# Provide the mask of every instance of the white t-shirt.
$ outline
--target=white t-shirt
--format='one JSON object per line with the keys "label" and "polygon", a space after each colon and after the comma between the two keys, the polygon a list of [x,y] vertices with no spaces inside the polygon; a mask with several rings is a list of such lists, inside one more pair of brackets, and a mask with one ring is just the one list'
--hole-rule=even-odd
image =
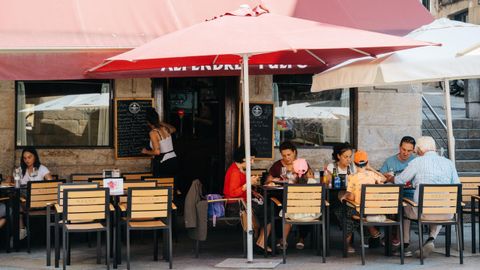
{"label": "white t-shirt", "polygon": [[[332,163],[330,163],[327,165],[327,169],[331,175],[332,172],[333,174],[333,168],[336,166]],[[337,173],[340,174],[347,174],[347,169],[343,169],[337,166]],[[354,174],[356,170],[355,171],[355,166],[351,166],[350,164],[350,174]]]}
{"label": "white t-shirt", "polygon": [[50,172],[47,167],[43,166],[45,165],[40,165],[40,166],[37,171],[37,176],[33,177],[30,174],[27,168],[27,171],[21,180],[21,184],[24,185],[28,183],[30,181],[40,181],[44,180],[45,175],[49,174]]}

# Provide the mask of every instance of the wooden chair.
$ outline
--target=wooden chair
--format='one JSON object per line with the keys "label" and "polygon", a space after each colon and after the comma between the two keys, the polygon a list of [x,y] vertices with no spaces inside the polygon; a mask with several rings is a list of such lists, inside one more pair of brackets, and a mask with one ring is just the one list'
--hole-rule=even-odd
{"label": "wooden chair", "polygon": [[150,172],[130,172],[128,173],[122,173],[122,177],[126,180],[141,180],[143,176],[144,177],[150,177],[154,175]]}
{"label": "wooden chair", "polygon": [[463,227],[464,229],[463,214],[471,214],[472,229],[471,234],[472,232],[472,253],[476,253],[476,245],[475,238],[476,234],[475,227],[475,220],[478,213],[474,212],[475,207],[471,205],[475,202],[475,199],[471,197],[478,194],[478,189],[480,186],[480,176],[471,176],[467,177],[463,176],[465,177],[460,177],[460,181],[462,184],[462,213],[460,217],[462,229],[462,238],[464,241],[464,234]]}
{"label": "wooden chair", "polygon": [[[471,195],[471,199],[470,210],[471,214],[472,230],[472,253],[476,253],[476,243],[477,239],[476,234],[476,216],[480,216],[480,185],[478,188],[477,195]],[[479,222],[479,229],[480,227],[480,220]],[[478,203],[478,208],[476,206]],[[480,239],[479,241],[479,246],[480,244]],[[477,208],[478,209],[478,213],[477,210]]]}
{"label": "wooden chair", "polygon": [[5,236],[4,234],[5,240],[4,240],[6,252],[9,253],[10,251],[10,245],[11,229],[10,210],[10,197],[0,197],[0,203],[6,204],[5,205],[5,213],[6,213],[5,217],[0,217],[0,221],[1,219],[5,219]]}
{"label": "wooden chair", "polygon": [[51,180],[49,181],[29,181],[27,185],[27,191],[26,198],[21,198],[21,201],[25,203],[26,228],[27,232],[27,250],[29,254],[31,250],[30,246],[31,240],[31,236],[30,227],[31,229],[30,218],[33,216],[46,216],[46,209],[48,204],[54,203],[57,199],[57,191],[58,185],[64,183],[64,180]]}
{"label": "wooden chair", "polygon": [[164,235],[167,242],[164,247],[168,246],[168,254],[169,268],[172,269],[172,226],[171,211],[172,189],[171,187],[158,187],[146,188],[142,187],[136,188],[132,187],[128,189],[127,210],[127,215],[125,219],[126,227],[127,251],[127,269],[130,269],[130,231],[135,230],[153,230],[154,234],[154,260],[158,261],[158,240],[157,231],[162,230],[166,231]]}
{"label": "wooden chair", "polygon": [[72,181],[70,182],[82,182],[82,181],[86,182],[90,179],[88,178],[102,178],[103,176],[103,174],[101,173],[94,173],[90,174],[86,173],[88,174],[71,174],[70,180]]}
{"label": "wooden chair", "polygon": [[[361,237],[361,253],[362,265],[365,265],[364,226],[379,226],[386,227],[399,226],[400,243],[403,243],[403,224],[402,203],[403,185],[371,185],[362,185],[360,205],[354,201],[348,200],[345,201],[346,205],[354,209],[359,213],[359,217]],[[397,217],[394,219],[387,218],[384,222],[372,222],[367,220],[368,215],[393,215]],[[404,264],[404,254],[403,245],[400,245],[400,258],[401,264]],[[387,238],[388,238],[389,230],[387,230]]]}
{"label": "wooden chair", "polygon": [[62,250],[63,258],[63,269],[66,270],[67,254],[67,247],[69,247],[69,235],[72,231],[76,233],[83,232],[106,232],[106,252],[105,256],[107,268],[108,270],[110,266],[109,258],[110,256],[110,203],[109,192],[107,188],[93,188],[91,189],[65,189],[63,197],[63,210],[62,214],[63,240]]}
{"label": "wooden chair", "polygon": [[[314,225],[318,233],[321,228],[322,238],[322,245],[317,241],[317,254],[320,255],[320,245],[322,248],[322,262],[326,263],[326,224],[325,220],[326,212],[326,192],[323,184],[296,184],[292,185],[285,185],[283,196],[282,225],[282,230],[283,234],[282,236],[283,246],[286,246],[285,224],[300,225]],[[320,214],[320,217],[307,220],[298,220],[289,218],[290,214]],[[283,263],[286,264],[286,250],[284,247],[283,252]]]}
{"label": "wooden chair", "polygon": [[[55,267],[59,267],[59,219],[58,215],[60,215],[63,211],[63,191],[67,189],[75,189],[94,188],[98,188],[98,183],[66,183],[58,185],[57,199],[56,203],[51,203],[47,205],[46,226],[47,230],[46,237],[46,265],[49,266],[51,265],[51,227],[53,227],[55,233],[54,237],[55,243]],[[55,215],[53,223],[51,218],[52,214]],[[52,205],[53,206],[53,214],[52,212]]]}
{"label": "wooden chair", "polygon": [[[461,193],[461,184],[446,184],[442,185],[438,184],[419,184],[419,200],[418,205],[412,201],[405,198],[403,201],[418,209],[418,219],[413,221],[418,222],[418,229],[420,252],[420,259],[422,266],[424,262],[423,255],[423,225],[444,225],[448,226],[455,225],[457,234],[457,240],[460,264],[463,264],[462,233],[461,234],[462,228],[460,222],[462,194]],[[430,215],[432,214],[452,214],[454,218],[443,220],[431,220],[425,219],[423,215]],[[446,247],[446,252],[448,255],[450,246],[447,240]],[[446,237],[448,240],[448,236],[446,232]]]}

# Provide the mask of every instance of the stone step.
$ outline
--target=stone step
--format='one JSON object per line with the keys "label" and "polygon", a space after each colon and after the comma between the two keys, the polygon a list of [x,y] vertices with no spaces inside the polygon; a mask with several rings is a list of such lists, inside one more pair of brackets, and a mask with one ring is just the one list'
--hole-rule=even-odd
{"label": "stone step", "polygon": [[456,149],[480,149],[480,139],[456,139],[455,142]]}
{"label": "stone step", "polygon": [[[474,119],[462,118],[460,119],[454,119],[452,123],[454,129],[472,129],[480,128],[480,120],[478,119]],[[434,119],[433,118],[431,122],[427,120],[423,120],[423,125],[427,128],[431,128],[432,126],[438,129],[443,129],[443,128],[440,123]],[[443,122],[445,123],[445,119]]]}
{"label": "stone step", "polygon": [[[480,128],[475,128],[477,129],[454,129],[453,131],[455,139],[480,139]],[[426,136],[431,136],[436,139],[441,138],[446,138],[447,134],[445,130],[437,130],[437,131],[430,129],[422,129],[422,134]]]}
{"label": "stone step", "polygon": [[459,170],[458,174],[460,177],[465,176],[479,176],[480,178],[480,172],[460,172]]}
{"label": "stone step", "polygon": [[458,160],[457,159],[456,164],[457,171],[462,172],[476,172],[480,173],[480,160]]}
{"label": "stone step", "polygon": [[457,147],[456,151],[456,155],[455,155],[457,160],[480,160],[480,149],[458,149]]}

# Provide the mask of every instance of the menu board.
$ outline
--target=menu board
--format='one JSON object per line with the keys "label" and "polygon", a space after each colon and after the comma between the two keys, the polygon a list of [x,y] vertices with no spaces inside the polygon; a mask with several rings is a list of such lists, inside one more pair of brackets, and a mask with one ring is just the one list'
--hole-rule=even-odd
{"label": "menu board", "polygon": [[[250,137],[251,147],[257,151],[256,159],[267,160],[272,160],[274,156],[274,142],[273,138],[274,130],[274,106],[273,102],[250,102],[249,106],[250,120]],[[240,104],[239,139],[239,146],[243,141],[243,103]]]}
{"label": "menu board", "polygon": [[115,140],[115,159],[130,158],[144,158],[148,157],[141,153],[141,150],[149,145],[149,129],[146,122],[146,108],[153,106],[154,98],[141,98],[137,99],[133,98],[117,98],[115,101],[115,134],[114,132]]}

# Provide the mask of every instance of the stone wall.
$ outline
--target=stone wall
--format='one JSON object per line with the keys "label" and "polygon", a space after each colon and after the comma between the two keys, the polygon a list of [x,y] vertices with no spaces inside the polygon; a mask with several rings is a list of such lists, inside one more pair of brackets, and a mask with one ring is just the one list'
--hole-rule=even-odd
{"label": "stone wall", "polygon": [[450,18],[454,15],[467,9],[468,9],[468,23],[480,24],[480,4],[476,1],[465,0],[457,1],[450,3],[447,1],[442,1],[448,4],[440,4],[441,0],[432,0],[431,7],[430,11],[435,18],[441,18],[446,17]]}
{"label": "stone wall", "polygon": [[403,136],[409,135],[415,138],[421,136],[422,113],[421,92],[421,85],[405,86],[382,88],[362,88],[358,90],[357,107],[357,136],[358,148],[365,150],[369,153],[369,159],[373,167],[378,168],[381,166],[385,158],[398,152],[398,144]]}
{"label": "stone wall", "polygon": [[[98,173],[105,169],[114,168],[118,168],[123,172],[133,172],[146,171],[150,170],[150,159],[129,159],[115,160],[114,148],[86,148],[84,149],[72,148],[70,149],[39,149],[38,151],[41,158],[41,162],[50,169],[52,173],[57,174],[62,178],[69,178],[72,173]],[[12,117],[5,119],[1,119],[6,113],[1,113],[0,117],[2,125],[0,127],[1,137],[0,144],[3,146],[1,152],[2,156],[1,173],[5,172],[3,159],[10,156],[9,165],[5,165],[6,168],[12,168],[14,162],[18,167],[21,154],[21,150],[17,150],[15,156],[15,160],[13,160],[13,142],[14,132],[13,128],[14,124],[14,100],[13,81],[10,91],[7,96],[11,96],[12,101],[4,104],[12,104],[8,111]],[[115,81],[114,90],[114,97],[134,97],[143,98],[152,96],[151,79],[121,79]],[[9,128],[6,135],[3,134],[3,124],[7,119]],[[0,93],[2,100],[7,93],[0,86]],[[6,107],[0,107],[1,111]],[[9,140],[3,140],[6,136]],[[10,152],[7,151],[10,147]]]}
{"label": "stone wall", "polygon": [[15,156],[15,142],[14,138],[15,134],[15,91],[14,89],[15,85],[14,81],[0,81],[0,99],[2,103],[0,107],[0,174],[4,174],[2,175],[5,176],[12,173]]}

